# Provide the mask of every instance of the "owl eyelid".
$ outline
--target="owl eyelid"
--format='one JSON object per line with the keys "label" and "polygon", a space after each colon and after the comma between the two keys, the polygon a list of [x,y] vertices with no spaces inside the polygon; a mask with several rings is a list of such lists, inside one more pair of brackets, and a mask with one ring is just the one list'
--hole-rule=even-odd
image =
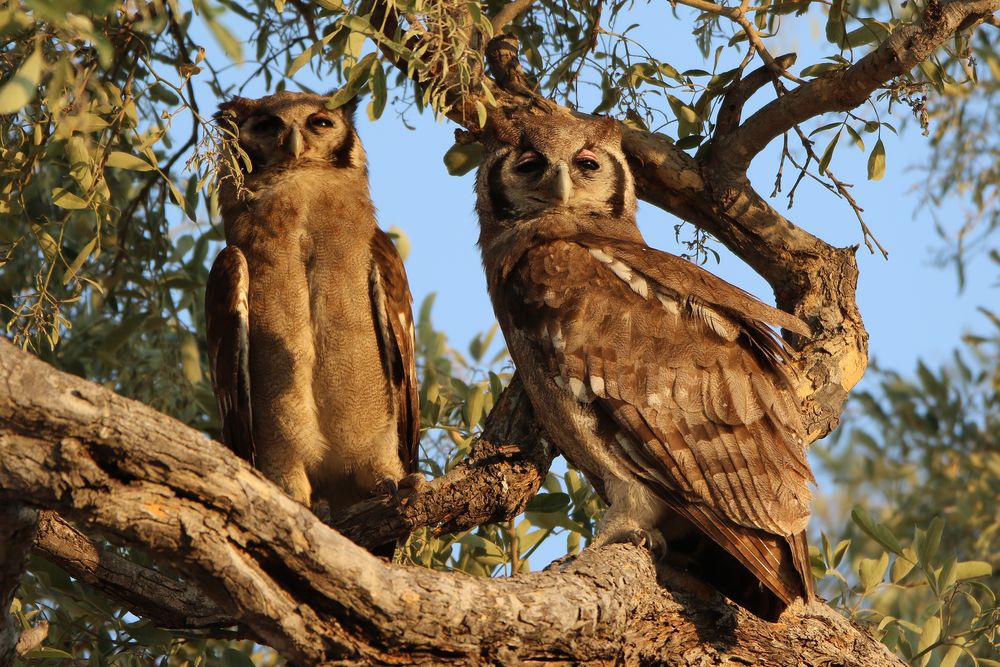
{"label": "owl eyelid", "polygon": [[520,173],[532,173],[543,167],[544,160],[540,154],[534,151],[525,151],[517,160],[514,165],[514,169]]}
{"label": "owl eyelid", "polygon": [[577,166],[587,171],[595,171],[600,168],[600,164],[596,155],[596,154],[589,150],[583,149],[575,157],[574,161]]}

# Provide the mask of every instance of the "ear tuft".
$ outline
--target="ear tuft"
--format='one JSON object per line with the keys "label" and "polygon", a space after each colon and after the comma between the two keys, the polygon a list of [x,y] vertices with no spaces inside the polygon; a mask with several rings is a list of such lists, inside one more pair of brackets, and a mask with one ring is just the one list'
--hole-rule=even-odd
{"label": "ear tuft", "polygon": [[258,100],[249,99],[238,96],[220,104],[217,111],[213,116],[216,120],[221,120],[227,116],[238,118],[244,116],[249,115],[258,103]]}

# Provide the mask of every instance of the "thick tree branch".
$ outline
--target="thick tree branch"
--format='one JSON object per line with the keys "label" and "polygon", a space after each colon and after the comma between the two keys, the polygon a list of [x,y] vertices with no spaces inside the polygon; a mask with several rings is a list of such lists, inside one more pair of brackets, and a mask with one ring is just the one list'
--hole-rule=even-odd
{"label": "thick tree branch", "polygon": [[[730,85],[725,94],[717,116],[715,130],[713,136],[717,139],[728,136],[739,127],[741,115],[745,104],[761,87],[774,80],[776,75],[771,66],[764,65]],[[773,66],[785,70],[792,66],[796,60],[796,54],[785,54],[774,59]]]}
{"label": "thick tree branch", "polygon": [[1000,10],[1000,0],[955,0],[941,4],[936,0],[930,0],[920,23],[901,26],[873,51],[849,67],[831,72],[804,84],[767,104],[745,121],[740,128],[723,142],[713,147],[716,160],[738,171],[745,171],[754,157],[772,140],[805,120],[829,112],[850,110],[865,102],[875,91],[889,81],[907,72],[938,50],[961,26],[967,28],[986,20]]}
{"label": "thick tree branch", "polygon": [[230,614],[225,613],[200,590],[187,583],[130,561],[95,544],[92,540],[52,512],[42,512],[34,546],[36,553],[64,569],[73,577],[96,588],[113,599],[123,603],[134,613],[153,620],[159,626],[169,628],[216,628],[234,626],[235,622]]}
{"label": "thick tree branch", "polygon": [[529,9],[535,0],[513,0],[502,8],[491,20],[494,35],[500,34],[504,28],[518,17]]}
{"label": "thick tree branch", "polygon": [[[10,665],[16,656],[24,653],[32,648],[45,637],[45,628],[37,625],[34,633],[22,635],[22,626],[9,611],[21,578],[25,571],[33,537],[38,523],[38,512],[10,498],[7,503],[0,503],[0,666]],[[41,637],[36,636],[40,631]]]}
{"label": "thick tree branch", "polygon": [[191,579],[260,640],[275,647],[292,663],[322,665],[339,661],[476,664],[538,660],[572,662],[655,662],[672,666],[737,661],[747,664],[788,664],[901,665],[885,648],[820,603],[793,607],[778,624],[765,623],[676,574],[658,581],[647,551],[627,544],[591,551],[555,570],[501,581],[386,565],[324,524],[217,443],[154,410],[78,378],[61,373],[0,340],[0,502],[15,498],[55,510],[117,541],[143,549]]}

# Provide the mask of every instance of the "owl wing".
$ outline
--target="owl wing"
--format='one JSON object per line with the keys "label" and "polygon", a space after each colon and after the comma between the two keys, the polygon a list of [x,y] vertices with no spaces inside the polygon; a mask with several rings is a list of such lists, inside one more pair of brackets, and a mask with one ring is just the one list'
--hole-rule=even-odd
{"label": "owl wing", "polygon": [[520,312],[516,325],[541,345],[556,381],[580,401],[591,404],[613,429],[620,459],[670,507],[731,554],[784,602],[812,592],[804,530],[809,513],[811,475],[801,444],[802,428],[787,363],[792,353],[764,322],[777,322],[806,334],[808,330],[797,318],[759,303],[756,299],[684,260],[642,245],[587,236],[535,246],[516,264],[510,308]]}
{"label": "owl wing", "polygon": [[222,425],[223,440],[236,454],[255,464],[255,448],[252,427],[252,413],[250,395],[249,346],[249,274],[247,262],[242,252],[236,246],[228,246],[220,252],[211,269],[206,289],[205,304],[209,360],[213,389],[217,399]]}
{"label": "owl wing", "polygon": [[402,259],[388,235],[376,228],[371,244],[373,263],[371,282],[373,309],[380,339],[379,346],[397,404],[397,425],[399,440],[399,454],[407,473],[417,472],[419,453],[419,436],[420,420],[415,345],[412,299]]}

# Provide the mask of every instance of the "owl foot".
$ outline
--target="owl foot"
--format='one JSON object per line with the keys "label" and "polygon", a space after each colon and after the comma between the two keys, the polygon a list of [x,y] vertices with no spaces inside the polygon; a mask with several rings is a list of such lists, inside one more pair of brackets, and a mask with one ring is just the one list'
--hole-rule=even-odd
{"label": "owl foot", "polygon": [[386,478],[381,484],[382,491],[400,505],[404,505],[418,493],[419,493],[426,484],[426,480],[421,472],[408,474],[398,481],[391,478]]}
{"label": "owl foot", "polygon": [[619,543],[630,543],[650,550],[655,560],[659,561],[666,556],[668,549],[666,541],[658,531],[638,528],[602,531],[595,539],[593,543],[596,547]]}

